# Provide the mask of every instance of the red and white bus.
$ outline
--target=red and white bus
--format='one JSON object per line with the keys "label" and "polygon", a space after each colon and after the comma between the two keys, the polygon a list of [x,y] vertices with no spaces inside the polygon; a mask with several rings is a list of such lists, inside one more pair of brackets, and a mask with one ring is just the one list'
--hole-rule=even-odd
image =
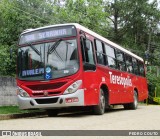
{"label": "red and white bus", "polygon": [[138,101],[143,101],[148,97],[147,82],[145,75],[145,68],[143,59],[118,45],[90,30],[76,23],[72,23],[68,24],[61,24],[26,30],[20,35],[18,51],[17,66],[17,90],[18,102],[20,109],[45,109],[50,117],[58,114],[58,110],[65,107],[90,106],[96,114],[100,115],[104,113],[106,108],[111,105],[123,105],[125,109],[136,109],[138,105]]}

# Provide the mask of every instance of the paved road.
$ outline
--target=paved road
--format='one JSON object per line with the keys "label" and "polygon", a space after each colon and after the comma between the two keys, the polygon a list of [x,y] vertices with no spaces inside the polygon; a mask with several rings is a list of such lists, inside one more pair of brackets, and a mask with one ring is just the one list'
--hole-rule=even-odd
{"label": "paved road", "polygon": [[[45,116],[30,118],[18,119],[6,120],[0,121],[0,130],[53,130],[160,130],[160,106],[156,106],[150,105],[148,106],[140,105],[137,110],[125,110],[121,107],[116,108],[112,110],[108,111],[103,115],[99,116],[93,115],[92,114],[88,112],[76,113],[69,113],[61,114],[56,117],[49,117]],[[106,137],[104,137],[93,137],[97,139],[102,139]],[[142,137],[145,138],[156,138],[158,139],[160,137]],[[134,138],[143,138],[141,137],[131,137]],[[127,137],[120,137],[125,139]],[[70,137],[70,138],[74,138],[75,139],[74,137]],[[87,137],[85,138],[89,138],[91,137]]]}

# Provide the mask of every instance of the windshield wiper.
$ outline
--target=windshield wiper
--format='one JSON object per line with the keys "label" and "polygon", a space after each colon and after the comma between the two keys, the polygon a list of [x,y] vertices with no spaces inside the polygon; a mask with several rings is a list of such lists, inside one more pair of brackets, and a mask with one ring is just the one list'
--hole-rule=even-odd
{"label": "windshield wiper", "polygon": [[29,47],[30,46],[32,49],[32,51],[33,49],[35,53],[40,56],[40,59],[42,63],[42,57],[41,48],[40,46],[40,51],[31,44],[33,43],[27,43]]}
{"label": "windshield wiper", "polygon": [[59,45],[62,40],[63,39],[61,39],[57,40],[50,48],[49,47],[48,54],[51,54],[54,50],[55,52],[56,47]]}
{"label": "windshield wiper", "polygon": [[39,56],[41,56],[41,52],[38,51],[32,44],[33,43],[27,43]]}
{"label": "windshield wiper", "polygon": [[48,63],[48,58],[49,54],[53,53],[54,52],[57,56],[58,57],[63,61],[63,60],[57,52],[56,49],[62,40],[63,39],[61,39],[57,40],[51,47],[48,47],[47,57],[47,61]]}

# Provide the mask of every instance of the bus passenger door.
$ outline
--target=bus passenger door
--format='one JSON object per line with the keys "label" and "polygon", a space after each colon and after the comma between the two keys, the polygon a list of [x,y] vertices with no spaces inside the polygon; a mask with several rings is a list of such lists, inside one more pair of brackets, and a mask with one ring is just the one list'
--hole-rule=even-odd
{"label": "bus passenger door", "polygon": [[93,105],[97,103],[98,103],[98,93],[96,89],[97,88],[96,83],[96,71],[95,73],[96,68],[94,55],[93,48],[93,44],[91,40],[90,42],[90,40],[83,37],[81,37],[81,48],[82,52],[83,66],[83,77],[84,93],[85,93],[84,98],[85,105]]}

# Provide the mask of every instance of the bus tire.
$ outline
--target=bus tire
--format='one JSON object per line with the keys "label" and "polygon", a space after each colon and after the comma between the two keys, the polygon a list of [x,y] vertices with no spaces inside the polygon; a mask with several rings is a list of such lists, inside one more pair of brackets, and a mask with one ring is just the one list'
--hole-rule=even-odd
{"label": "bus tire", "polygon": [[129,104],[125,104],[123,105],[125,110],[128,110],[129,108]]}
{"label": "bus tire", "polygon": [[126,104],[123,105],[125,110],[126,109],[136,110],[138,106],[138,95],[136,91],[134,91],[134,95],[133,98],[134,96],[134,101],[132,103]]}
{"label": "bus tire", "polygon": [[101,88],[100,91],[99,104],[95,106],[94,105],[93,112],[94,110],[94,114],[99,115],[103,115],[105,111],[105,97],[104,92]]}
{"label": "bus tire", "polygon": [[49,109],[47,110],[46,110],[48,117],[54,117],[58,115],[59,111],[58,109]]}
{"label": "bus tire", "polygon": [[138,106],[138,95],[136,91],[134,89],[134,99],[133,103],[130,104],[130,109],[136,110]]}

